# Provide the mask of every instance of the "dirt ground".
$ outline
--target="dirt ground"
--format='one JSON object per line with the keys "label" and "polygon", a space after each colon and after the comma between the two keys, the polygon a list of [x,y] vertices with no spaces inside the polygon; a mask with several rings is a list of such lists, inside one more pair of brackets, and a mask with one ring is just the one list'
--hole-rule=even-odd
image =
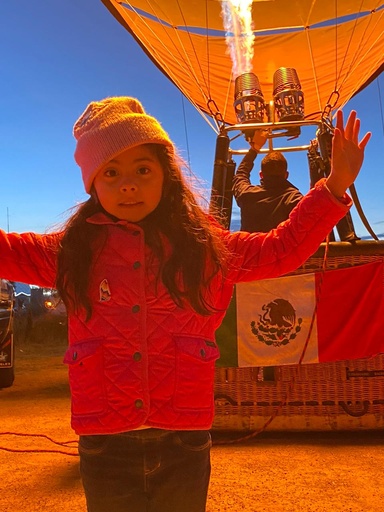
{"label": "dirt ground", "polygon": [[[290,433],[264,432],[253,439],[239,444],[215,444],[212,450],[212,473],[207,512],[384,512],[384,456],[382,431],[359,432]],[[69,425],[70,415],[66,368],[61,364],[64,347],[47,347],[43,351],[39,345],[30,345],[17,349],[16,378],[13,387],[0,391],[0,415],[1,419],[0,438],[0,512],[11,512],[77,512],[86,511],[78,469],[77,440]],[[214,441],[222,441],[222,434],[213,433]]]}

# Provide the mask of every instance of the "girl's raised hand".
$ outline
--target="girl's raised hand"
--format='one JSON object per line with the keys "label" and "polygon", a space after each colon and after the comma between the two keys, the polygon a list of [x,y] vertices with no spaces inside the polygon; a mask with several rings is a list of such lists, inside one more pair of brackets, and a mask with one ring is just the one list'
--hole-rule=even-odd
{"label": "girl's raised hand", "polygon": [[355,180],[358,175],[363,162],[365,148],[371,136],[370,132],[366,133],[359,143],[360,120],[356,116],[356,111],[351,111],[344,129],[343,114],[340,109],[337,114],[336,126],[333,139],[331,165],[331,172],[327,180],[327,185],[330,191],[337,197],[342,197],[346,191]]}

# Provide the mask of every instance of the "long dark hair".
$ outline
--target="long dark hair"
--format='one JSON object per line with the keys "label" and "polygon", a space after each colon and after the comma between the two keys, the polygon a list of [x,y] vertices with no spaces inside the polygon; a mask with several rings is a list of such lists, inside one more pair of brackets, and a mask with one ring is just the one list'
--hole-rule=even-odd
{"label": "long dark hair", "polygon": [[[198,314],[206,315],[212,314],[215,310],[207,297],[207,292],[211,280],[225,270],[226,249],[215,225],[197,202],[195,195],[187,184],[182,173],[183,162],[174,154],[173,150],[163,145],[149,144],[148,146],[159,160],[164,172],[163,194],[160,202],[155,211],[139,223],[144,230],[146,242],[160,262],[160,272],[159,276],[177,305],[182,307],[186,300]],[[89,319],[92,312],[88,292],[90,274],[96,251],[101,248],[106,239],[106,233],[103,226],[93,225],[85,220],[94,214],[103,210],[93,190],[90,198],[79,206],[66,225],[58,255],[58,270],[56,286],[69,312],[77,312],[84,308]],[[166,257],[163,239],[164,235],[171,245],[171,254]]]}

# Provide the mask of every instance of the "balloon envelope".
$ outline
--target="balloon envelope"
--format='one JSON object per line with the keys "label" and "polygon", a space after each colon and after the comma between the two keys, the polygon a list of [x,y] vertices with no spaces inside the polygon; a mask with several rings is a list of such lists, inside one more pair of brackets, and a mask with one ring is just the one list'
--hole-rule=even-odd
{"label": "balloon envelope", "polygon": [[[273,99],[273,74],[280,67],[296,69],[304,95],[305,115],[317,120],[330,101],[332,109],[342,107],[353,95],[383,69],[384,55],[384,7],[379,0],[340,0],[336,2],[328,0],[264,0],[253,2],[251,11],[254,36],[252,70],[259,80],[266,104]],[[113,0],[101,0],[116,18],[132,35],[162,72],[173,82],[199,111],[212,115],[216,114],[228,124],[235,124],[237,120],[233,106],[234,98],[234,86],[233,63],[229,54],[221,11],[221,2],[216,0],[137,0],[129,2]]]}

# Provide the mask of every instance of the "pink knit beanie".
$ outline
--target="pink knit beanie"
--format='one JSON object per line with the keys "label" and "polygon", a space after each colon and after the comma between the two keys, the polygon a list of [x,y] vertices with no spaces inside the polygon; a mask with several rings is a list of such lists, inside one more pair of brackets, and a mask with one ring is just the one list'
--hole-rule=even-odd
{"label": "pink knit beanie", "polygon": [[101,166],[126,149],[143,144],[150,143],[162,144],[174,149],[174,146],[168,135],[155,118],[147,115],[141,104],[137,99],[129,97],[110,97],[97,102],[91,102],[76,122],[73,129],[73,133],[77,143],[74,157],[82,172],[82,176],[86,192],[89,193],[94,179]]}

